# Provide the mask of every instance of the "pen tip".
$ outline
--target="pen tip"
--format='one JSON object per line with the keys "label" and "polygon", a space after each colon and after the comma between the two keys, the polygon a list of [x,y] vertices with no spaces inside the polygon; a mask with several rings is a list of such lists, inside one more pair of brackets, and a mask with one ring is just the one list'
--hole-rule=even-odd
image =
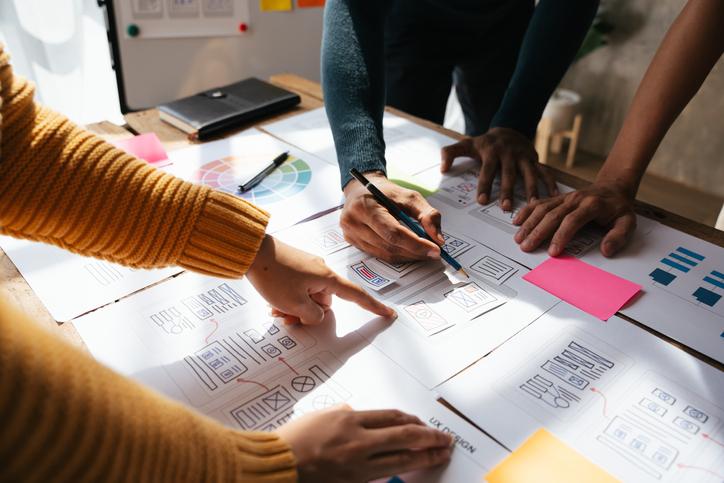
{"label": "pen tip", "polygon": [[467,278],[471,278],[470,277],[466,271],[462,268],[461,268],[457,271],[462,274]]}

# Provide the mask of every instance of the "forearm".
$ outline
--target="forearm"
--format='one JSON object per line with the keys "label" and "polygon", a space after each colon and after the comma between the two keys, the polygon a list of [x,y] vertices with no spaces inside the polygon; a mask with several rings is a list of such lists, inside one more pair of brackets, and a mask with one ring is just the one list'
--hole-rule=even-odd
{"label": "forearm", "polygon": [[32,87],[23,80],[13,77],[9,65],[0,59],[0,86],[2,90],[2,149],[0,161],[0,232],[13,236],[54,244],[77,253],[140,268],[149,268],[178,265],[203,273],[229,277],[240,277],[251,264],[263,236],[268,218],[266,213],[238,198],[178,179],[154,168],[114,147],[92,134],[81,129],[64,117],[34,103],[32,99]]}
{"label": "forearm", "polygon": [[532,139],[535,135],[539,120],[548,100],[573,60],[594,18],[599,2],[598,0],[541,0],[536,7],[523,41],[514,72],[499,109],[491,123],[491,127],[503,127],[513,129]]}
{"label": "forearm", "polygon": [[69,481],[210,482],[214,481],[273,482],[296,481],[295,458],[286,444],[271,433],[243,433],[226,428],[115,373],[38,327],[24,316],[0,301],[0,427],[0,481]]}
{"label": "forearm", "polygon": [[627,116],[606,162],[597,177],[598,181],[619,183],[633,198],[637,190],[644,173],[657,148],[671,125],[698,90],[724,50],[724,30],[721,25],[724,14],[724,3],[720,0],[691,0],[686,6],[670,28],[653,59],[637,91]]}
{"label": "forearm", "polygon": [[384,152],[385,148],[382,125],[385,98],[384,89],[384,22],[389,2],[378,0],[329,0],[326,4],[324,15],[324,31],[322,45],[322,81],[327,115],[331,126],[341,173],[341,180],[343,188],[351,178],[348,170],[353,167],[361,171],[385,170]]}

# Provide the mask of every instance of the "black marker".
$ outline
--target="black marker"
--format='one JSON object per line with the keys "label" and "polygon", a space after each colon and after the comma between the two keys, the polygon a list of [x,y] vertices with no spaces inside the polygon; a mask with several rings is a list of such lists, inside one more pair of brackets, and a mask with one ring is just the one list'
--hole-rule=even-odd
{"label": "black marker", "polygon": [[249,181],[243,184],[239,185],[239,191],[243,193],[248,191],[261,182],[261,181],[282,164],[284,163],[289,156],[289,151],[286,151],[273,159],[271,163]]}

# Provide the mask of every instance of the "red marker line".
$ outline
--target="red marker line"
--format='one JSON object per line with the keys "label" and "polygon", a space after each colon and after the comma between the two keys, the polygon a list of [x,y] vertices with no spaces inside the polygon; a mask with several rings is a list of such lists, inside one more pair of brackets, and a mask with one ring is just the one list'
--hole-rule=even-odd
{"label": "red marker line", "polygon": [[284,357],[279,357],[278,360],[287,366],[295,375],[299,375],[299,373],[288,363],[286,361]]}
{"label": "red marker line", "polygon": [[270,389],[269,387],[263,384],[256,381],[244,379],[242,378],[237,378],[237,382],[243,383],[247,383],[256,384],[266,390],[264,391],[269,391]]}
{"label": "red marker line", "polygon": [[607,418],[608,418],[607,413],[607,399],[603,393],[595,387],[591,387],[590,390],[595,393],[599,394],[603,399],[603,416]]}
{"label": "red marker line", "polygon": [[724,447],[724,443],[720,442],[721,441],[716,440],[706,433],[702,433],[702,437],[709,440],[718,445],[722,447]]}
{"label": "red marker line", "polygon": [[210,319],[210,322],[214,324],[214,329],[209,333],[205,339],[206,344],[207,343],[209,342],[209,338],[218,330],[219,326],[218,322],[214,319]]}
{"label": "red marker line", "polygon": [[711,475],[712,475],[721,480],[724,480],[724,476],[721,475],[711,470],[706,468],[688,465],[680,463],[677,463],[678,468],[683,469],[690,469],[702,471]]}

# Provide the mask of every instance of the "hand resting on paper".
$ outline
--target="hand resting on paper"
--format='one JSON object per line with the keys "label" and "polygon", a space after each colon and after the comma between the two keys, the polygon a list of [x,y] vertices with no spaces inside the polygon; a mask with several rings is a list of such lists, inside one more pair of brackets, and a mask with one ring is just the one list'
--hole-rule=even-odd
{"label": "hand resting on paper", "polygon": [[309,414],[286,424],[278,430],[279,436],[289,444],[297,460],[297,469],[300,482],[331,483],[335,482],[357,483],[439,465],[447,462],[450,457],[452,439],[449,434],[428,427],[416,417],[396,410],[353,411],[347,406],[339,406]]}
{"label": "hand resting on paper", "polygon": [[530,201],[539,197],[537,185],[538,179],[542,179],[550,196],[556,196],[558,192],[553,176],[538,161],[538,156],[531,141],[521,133],[509,128],[496,127],[479,136],[464,139],[455,144],[444,147],[441,153],[442,160],[441,171],[445,174],[451,167],[456,157],[469,157],[482,161],[477,188],[477,199],[480,204],[489,204],[493,183],[499,170],[501,177],[499,201],[503,211],[513,211],[513,193],[517,176],[522,176],[526,194],[526,199]]}
{"label": "hand resting on paper", "polygon": [[287,245],[267,235],[264,239],[255,259],[247,273],[247,277],[257,290],[272,306],[273,316],[283,317],[286,323],[300,322],[306,325],[313,325],[321,323],[326,312],[330,310],[333,295],[349,300],[378,315],[385,317],[395,317],[395,311],[379,302],[357,285],[338,275],[327,266],[322,259]]}
{"label": "hand resting on paper", "polygon": [[579,230],[589,223],[594,222],[609,229],[599,246],[603,255],[609,257],[613,255],[626,245],[636,227],[636,219],[633,208],[634,195],[615,182],[597,182],[583,189],[548,199],[533,201],[522,208],[512,222],[521,226],[514,238],[522,250],[528,252],[534,250],[546,240],[551,239],[548,251],[550,256],[558,256]]}

